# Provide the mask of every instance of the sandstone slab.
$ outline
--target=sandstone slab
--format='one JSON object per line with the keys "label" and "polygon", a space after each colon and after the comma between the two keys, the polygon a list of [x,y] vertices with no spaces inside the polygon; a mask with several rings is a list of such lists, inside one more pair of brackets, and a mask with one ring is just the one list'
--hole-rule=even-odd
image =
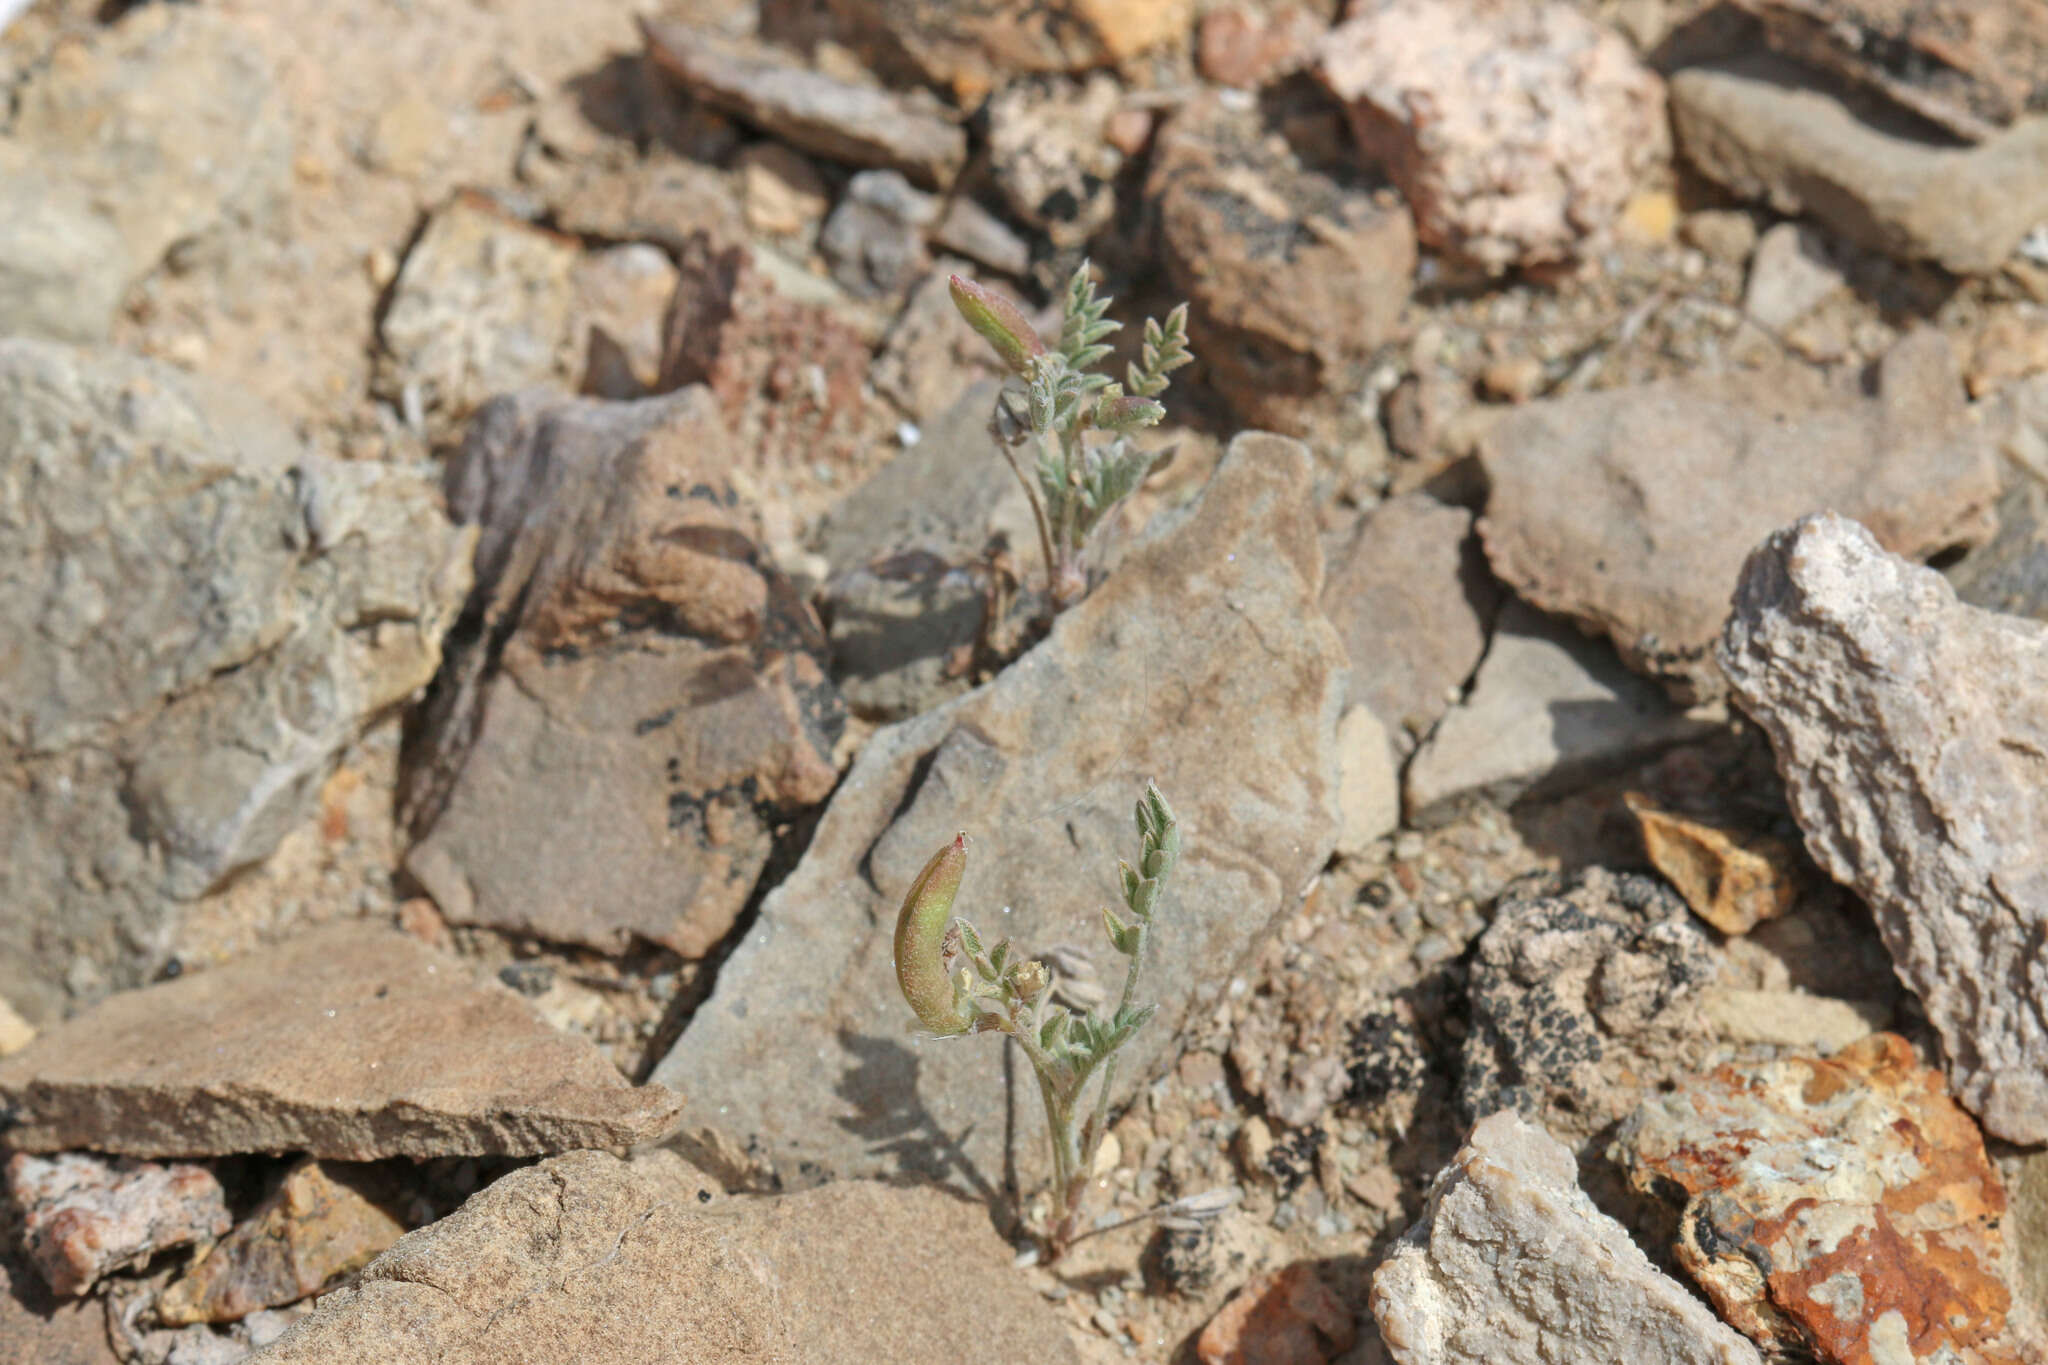
{"label": "sandstone slab", "polygon": [[320,785],[357,735],[434,675],[443,634],[468,588],[472,535],[449,523],[431,479],[408,466],[309,458],[291,433],[247,398],[153,364],[16,338],[0,346],[0,609],[0,831],[0,991],[34,1022],[53,1018],[67,1000],[142,981],[161,964],[185,905],[265,856],[315,809]]}
{"label": "sandstone slab", "polygon": [[[933,851],[964,828],[976,839],[958,909],[1028,953],[1097,939],[1100,905],[1114,895],[1116,859],[1129,855],[1131,802],[1149,776],[1180,812],[1186,849],[1161,913],[1157,955],[1142,989],[1163,1011],[1124,1051],[1120,1085],[1141,1086],[1168,1057],[1182,1022],[1206,1016],[1232,970],[1328,857],[1336,829],[1335,727],[1341,698],[1343,650],[1315,605],[1321,584],[1306,451],[1280,437],[1241,435],[1195,505],[1131,554],[1098,590],[1060,617],[1049,637],[979,690],[871,737],[833,799],[801,864],[764,902],[752,932],[722,967],[717,986],[655,1076],[689,1089],[700,1113],[785,1168],[807,1160],[845,1174],[912,1168],[993,1188],[1005,1168],[1005,1109],[1030,1097],[1006,1094],[984,1039],[919,1042],[891,977],[889,928],[904,890]],[[1034,1117],[1015,1136],[1017,1169],[1029,1180],[1045,1160]]]}
{"label": "sandstone slab", "polygon": [[1881,360],[1875,397],[1832,398],[1771,380],[1655,384],[1527,404],[1500,422],[1480,444],[1480,457],[1493,487],[1480,529],[1494,571],[1526,600],[1608,634],[1631,667],[1666,681],[1681,698],[1710,698],[1724,690],[1712,654],[1747,546],[1810,511],[1833,510],[1866,523],[1889,550],[1915,557],[1989,538],[2000,485],[1994,457],[1969,421],[1954,357],[1942,337],[1925,331],[1907,336]]}
{"label": "sandstone slab", "polygon": [[1722,64],[1689,68],[1673,75],[1668,91],[1680,152],[1704,175],[1742,198],[1764,201],[1782,215],[1809,214],[1850,240],[1903,259],[1932,261],[1953,272],[1967,274],[1995,271],[2048,210],[2048,118],[2025,118],[1972,147],[1927,140],[1905,120],[1861,109],[1816,86],[1810,74],[1776,56],[1753,56]]}
{"label": "sandstone slab", "polygon": [[1667,146],[1662,86],[1619,35],[1553,0],[1364,0],[1321,43],[1320,76],[1347,109],[1363,156],[1385,164],[1414,209],[1418,234],[1425,243],[1469,259],[1490,270],[1574,260],[1605,236],[1641,177]]}
{"label": "sandstone slab", "polygon": [[2048,921],[2048,802],[2040,777],[2048,729],[2048,626],[1963,605],[1942,577],[1887,554],[1867,531],[1839,516],[1807,518],[1763,542],[1745,565],[1720,658],[1737,700],[1769,735],[1792,809],[1816,863],[1865,898],[1903,982],[1914,991],[1942,1039],[1957,1095],[1995,1135],[2026,1144],[2048,1141],[2048,980],[2038,945]]}
{"label": "sandstone slab", "polygon": [[1940,1073],[1917,1066],[1909,1044],[1894,1034],[1873,1034],[1829,1059],[1796,1057],[1743,1069],[1725,1066],[1646,1102],[1615,1137],[1614,1153],[1642,1194],[1682,1192],[1684,1208],[1675,1254],[1730,1322],[1770,1351],[1810,1352],[1824,1362],[1935,1361],[1995,1365],[2035,1358],[2007,1326],[2015,1261],[2004,1242],[2005,1192],[1973,1122],[1948,1096]]}
{"label": "sandstone slab", "polygon": [[1371,1304],[1389,1353],[1399,1365],[1541,1365],[1564,1360],[1624,1360],[1676,1365],[1760,1365],[1759,1353],[1678,1284],[1654,1268],[1621,1225],[1600,1212],[1577,1186],[1577,1163],[1566,1146],[1513,1113],[1503,1112],[1482,1120],[1429,1190],[1423,1215],[1374,1274]]}
{"label": "sandstone slab", "polygon": [[528,1155],[586,1147],[625,1146],[658,1138],[672,1128],[682,1100],[665,1088],[629,1086],[589,1041],[555,1032],[510,990],[471,981],[466,966],[390,929],[356,922],[326,926],[226,966],[112,997],[0,1063],[0,1099],[12,1116],[7,1142],[19,1151],[46,1152],[79,1147],[144,1158],[297,1151],[339,1160],[488,1154]]}
{"label": "sandstone slab", "polygon": [[48,1158],[17,1152],[7,1163],[8,1193],[20,1215],[23,1248],[55,1295],[63,1299],[81,1296],[108,1272],[145,1262],[159,1251],[195,1243],[208,1243],[228,1231],[231,1223],[222,1186],[211,1170],[191,1163],[163,1164],[65,1151]]}
{"label": "sandstone slab", "polygon": [[638,937],[696,957],[716,947],[747,900],[772,847],[771,818],[822,799],[837,777],[830,755],[844,714],[825,672],[825,640],[815,616],[760,548],[758,516],[731,483],[732,443],[711,393],[695,386],[661,398],[608,404],[533,392],[497,399],[482,413],[448,471],[453,515],[480,528],[477,587],[451,640],[450,659],[417,726],[400,810],[416,837],[405,863],[448,918],[616,952]]}
{"label": "sandstone slab", "polygon": [[338,1360],[379,1360],[395,1365],[531,1365],[560,1360],[609,1365],[657,1360],[682,1365],[839,1365],[860,1360],[942,1365],[959,1360],[960,1322],[934,1305],[934,1286],[943,1285],[948,1302],[972,1306],[976,1330],[1003,1344],[1004,1356],[1067,1365],[1077,1360],[1062,1323],[1010,1266],[1011,1252],[989,1226],[985,1211],[932,1189],[846,1182],[768,1200],[729,1199],[673,1153],[653,1153],[630,1162],[583,1150],[513,1173],[474,1196],[455,1214],[405,1237],[249,1365],[321,1365]]}

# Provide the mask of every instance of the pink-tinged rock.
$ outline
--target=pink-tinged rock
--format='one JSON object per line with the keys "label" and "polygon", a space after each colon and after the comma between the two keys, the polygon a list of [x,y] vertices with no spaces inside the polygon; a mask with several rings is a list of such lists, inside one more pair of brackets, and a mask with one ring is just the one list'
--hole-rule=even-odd
{"label": "pink-tinged rock", "polygon": [[1203,1365],[1324,1365],[1351,1348],[1357,1338],[1354,1314],[1323,1281],[1312,1263],[1297,1262],[1279,1271],[1260,1275],[1238,1291],[1201,1333],[1195,1352]]}
{"label": "pink-tinged rock", "polygon": [[1315,43],[1326,31],[1325,23],[1302,4],[1286,3],[1268,15],[1241,3],[1210,10],[1200,21],[1196,42],[1196,62],[1201,74],[1210,81],[1251,90],[1308,66],[1315,58]]}
{"label": "pink-tinged rock", "polygon": [[1618,35],[1550,0],[1362,0],[1321,45],[1321,76],[1348,110],[1364,158],[1382,163],[1410,200],[1420,240],[1491,269],[1574,261],[1602,239],[1642,175],[1668,148],[1662,85]]}
{"label": "pink-tinged rock", "polygon": [[1940,1072],[1918,1066],[1909,1045],[1897,1036],[1879,1032],[1826,1059],[1800,1057],[1744,1068],[1725,1066],[1646,1103],[1624,1124],[1612,1149],[1638,1191],[1667,1197],[1674,1186],[1686,1197],[1675,1255],[1731,1323],[1769,1350],[1804,1352],[1840,1365],[2013,1365],[2036,1358],[2009,1314],[2014,1263],[2000,1231],[2007,1198],[1974,1123],[1948,1096]]}
{"label": "pink-tinged rock", "polygon": [[630,1086],[589,1040],[556,1032],[510,989],[473,980],[467,963],[436,953],[402,933],[362,921],[325,926],[231,964],[111,997],[0,1063],[0,1105],[14,1117],[6,1141],[20,1151],[46,1152],[83,1147],[144,1158],[298,1151],[344,1160],[452,1155],[531,1155],[589,1147],[629,1146],[667,1136],[681,1110],[681,1097],[661,1086]]}
{"label": "pink-tinged rock", "polygon": [[25,1249],[55,1294],[68,1298],[83,1294],[106,1273],[145,1261],[161,1250],[219,1237],[232,1225],[221,1186],[210,1170],[193,1164],[168,1165],[68,1151],[45,1158],[17,1152],[7,1164],[8,1192],[20,1212]]}

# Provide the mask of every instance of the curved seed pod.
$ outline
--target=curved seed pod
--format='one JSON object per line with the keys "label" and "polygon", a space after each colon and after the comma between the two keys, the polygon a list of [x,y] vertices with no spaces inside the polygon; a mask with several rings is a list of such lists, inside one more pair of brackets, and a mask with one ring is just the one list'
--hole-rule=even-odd
{"label": "curved seed pod", "polygon": [[974,1023],[973,1013],[959,1008],[953,983],[945,969],[942,950],[953,904],[964,873],[967,841],[964,832],[933,856],[909,888],[900,910],[894,937],[895,964],[900,990],[922,1024],[937,1036],[967,1033]]}
{"label": "curved seed pod", "polygon": [[1044,343],[1017,305],[999,293],[958,275],[949,275],[949,291],[957,309],[970,326],[987,341],[1013,373],[1026,374],[1031,357],[1046,354]]}

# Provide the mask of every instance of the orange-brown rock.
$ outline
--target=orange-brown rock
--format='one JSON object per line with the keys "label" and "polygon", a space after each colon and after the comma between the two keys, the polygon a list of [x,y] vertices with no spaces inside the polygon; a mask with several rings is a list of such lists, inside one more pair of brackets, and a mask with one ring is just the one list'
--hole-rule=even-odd
{"label": "orange-brown rock", "polygon": [[1357,1338],[1354,1315],[1319,1276],[1312,1262],[1296,1262],[1281,1270],[1260,1275],[1237,1292],[1200,1334],[1196,1353],[1203,1365],[1322,1365],[1349,1350]]}
{"label": "orange-brown rock", "polygon": [[1624,799],[1638,822],[1651,863],[1674,885],[1695,913],[1725,934],[1744,935],[1761,922],[1781,916],[1791,910],[1798,896],[1797,866],[1793,850],[1783,841],[1758,832],[1738,830],[1660,809],[1638,793],[1629,793]]}
{"label": "orange-brown rock", "polygon": [[1612,1151],[1642,1193],[1686,1195],[1676,1255],[1731,1323],[1768,1349],[1806,1352],[1839,1365],[1904,1365],[1921,1361],[1960,1365],[2013,1365],[2030,1358],[2020,1323],[2008,1320],[2014,1264],[2000,1231],[2007,1197],[1973,1120],[1948,1096],[1941,1073],[1918,1065],[1909,1044],[1897,1036],[1880,1032],[1829,1058],[1791,1058],[1746,1070],[1727,1065],[1644,1104],[1621,1129]]}

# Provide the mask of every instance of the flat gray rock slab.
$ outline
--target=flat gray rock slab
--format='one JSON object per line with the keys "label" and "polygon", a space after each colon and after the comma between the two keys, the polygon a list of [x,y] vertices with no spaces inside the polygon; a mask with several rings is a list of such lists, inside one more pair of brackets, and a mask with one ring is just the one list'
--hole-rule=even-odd
{"label": "flat gray rock slab", "polygon": [[1838,516],[1809,517],[1763,542],[1745,568],[1720,655],[1736,699],[1769,735],[1794,815],[1818,864],[1865,899],[1900,976],[1941,1036],[1957,1097],[1998,1137],[2025,1144],[2048,1142],[2048,963],[2041,950],[2048,919],[2048,626],[1964,605],[1944,578],[1885,553],[1865,529]]}
{"label": "flat gray rock slab", "polygon": [[1644,1365],[1760,1365],[1756,1349],[1675,1281],[1656,1269],[1620,1224],[1599,1211],[1577,1186],[1577,1164],[1569,1148],[1509,1110],[1484,1118],[1428,1193],[1423,1215],[1374,1274],[1371,1305],[1390,1355],[1398,1365],[1547,1365],[1562,1361],[1624,1361]]}
{"label": "flat gray rock slab", "polygon": [[572,1361],[592,1365],[851,1365],[855,1362],[956,1365],[964,1329],[952,1305],[971,1305],[974,1331],[1002,1344],[1001,1358],[1070,1365],[1077,1360],[1062,1321],[1010,1265],[1011,1254],[979,1207],[932,1189],[845,1181],[773,1199],[725,1199],[714,1183],[672,1153],[656,1152],[627,1161],[596,1151],[578,1151],[511,1173],[471,1198],[453,1215],[403,1238],[248,1365],[325,1365],[337,1361],[377,1361],[392,1365],[502,1365],[506,1362]]}
{"label": "flat gray rock slab", "polygon": [[510,989],[473,980],[468,966],[391,929],[359,921],[329,925],[226,966],[110,998],[0,1064],[0,1108],[9,1114],[8,1146],[33,1153],[76,1148],[149,1158],[301,1151],[326,1159],[361,1161],[393,1156],[538,1155],[581,1148],[630,1146],[664,1137],[676,1124],[682,1098],[660,1086],[634,1087],[586,1040],[555,1031]]}
{"label": "flat gray rock slab", "polygon": [[[1096,593],[1065,614],[1046,640],[978,691],[872,736],[834,798],[801,864],[765,901],[750,933],[722,967],[717,987],[654,1076],[691,1093],[693,1113],[791,1171],[806,1161],[840,1175],[917,1169],[993,1190],[1004,1180],[1006,1105],[1016,1105],[1015,1161],[1027,1181],[1046,1160],[1037,1096],[1026,1087],[1007,1093],[1002,1046],[990,1038],[919,1040],[892,973],[892,928],[901,897],[930,855],[963,829],[975,840],[957,908],[990,938],[1009,934],[1023,953],[1102,942],[1100,907],[1117,901],[1116,862],[1137,847],[1131,811],[1146,779],[1154,777],[1182,819],[1186,853],[1167,891],[1142,996],[1163,1012],[1122,1054],[1122,1096],[1143,1085],[1168,1056],[1183,1020],[1206,1017],[1235,969],[1328,858],[1336,832],[1336,731],[1345,655],[1316,604],[1323,571],[1311,514],[1311,459],[1296,442],[1256,432],[1238,437],[1198,502],[1173,526],[1138,548]],[[1113,1009],[1121,964],[1102,946],[1096,983]]]}

